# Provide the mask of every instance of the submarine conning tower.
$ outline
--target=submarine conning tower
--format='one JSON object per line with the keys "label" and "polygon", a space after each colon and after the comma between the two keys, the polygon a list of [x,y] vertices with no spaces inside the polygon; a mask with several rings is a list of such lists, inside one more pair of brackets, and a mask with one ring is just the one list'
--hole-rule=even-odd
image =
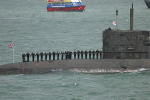
{"label": "submarine conning tower", "polygon": [[[150,47],[149,36],[150,32],[149,31],[141,30],[133,30],[133,5],[132,3],[132,8],[130,10],[130,30],[107,30],[103,31],[103,59],[148,59],[149,57],[149,45]],[[118,11],[116,11],[117,13],[118,13]]]}
{"label": "submarine conning tower", "polygon": [[107,30],[103,31],[103,59],[148,59],[149,57],[149,31],[139,30],[132,30],[134,31],[128,30]]}

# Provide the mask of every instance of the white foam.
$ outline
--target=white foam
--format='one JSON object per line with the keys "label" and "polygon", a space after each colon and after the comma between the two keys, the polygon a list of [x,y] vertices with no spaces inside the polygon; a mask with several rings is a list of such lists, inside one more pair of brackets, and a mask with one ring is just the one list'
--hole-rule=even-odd
{"label": "white foam", "polygon": [[55,70],[51,69],[51,71],[62,71],[62,69],[57,69]]}
{"label": "white foam", "polygon": [[143,68],[140,68],[139,71],[145,71],[147,69]]}
{"label": "white foam", "polygon": [[140,71],[138,69],[134,70],[123,70],[109,69],[110,70],[102,69],[93,69],[89,70],[83,69],[70,69],[69,71],[75,72],[86,73],[123,73],[128,72],[135,73]]}

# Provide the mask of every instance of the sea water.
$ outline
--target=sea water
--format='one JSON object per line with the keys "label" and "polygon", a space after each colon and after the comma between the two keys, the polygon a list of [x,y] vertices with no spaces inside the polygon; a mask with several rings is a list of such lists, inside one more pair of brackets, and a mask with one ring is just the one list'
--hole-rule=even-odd
{"label": "sea water", "polygon": [[[0,65],[11,63],[13,62],[13,49],[7,46],[14,41],[14,62],[22,62],[22,53],[31,52],[61,51],[72,50],[70,51],[79,50],[90,50],[102,49],[102,32],[109,27],[115,30],[115,26],[111,23],[116,20],[116,8],[119,12],[118,19],[118,29],[126,30],[130,30],[130,10],[132,2],[134,3],[134,30],[146,30],[150,31],[150,9],[147,9],[146,5],[143,0],[82,0],[82,3],[86,5],[85,12],[47,12],[46,8],[47,4],[47,0],[1,0],[0,7]],[[39,74],[31,75],[33,74],[5,75],[0,75],[0,100],[148,100],[150,95],[150,70],[141,71],[134,73],[103,74],[102,75],[88,74],[77,73],[58,70],[47,74]]]}

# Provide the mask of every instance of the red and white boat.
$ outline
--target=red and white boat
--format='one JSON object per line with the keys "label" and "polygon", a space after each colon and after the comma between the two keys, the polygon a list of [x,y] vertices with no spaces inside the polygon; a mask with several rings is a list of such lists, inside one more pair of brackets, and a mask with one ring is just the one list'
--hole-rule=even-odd
{"label": "red and white boat", "polygon": [[83,11],[86,9],[83,9],[87,6],[82,4],[81,0],[48,0],[47,3],[48,3],[47,7],[47,11]]}

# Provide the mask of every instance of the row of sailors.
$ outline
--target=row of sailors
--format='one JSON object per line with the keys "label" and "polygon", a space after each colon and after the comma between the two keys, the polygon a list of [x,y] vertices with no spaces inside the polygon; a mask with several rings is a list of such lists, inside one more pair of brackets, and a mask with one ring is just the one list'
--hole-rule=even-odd
{"label": "row of sailors", "polygon": [[95,59],[95,55],[96,53],[96,58],[99,59],[99,55],[100,55],[100,59],[102,59],[102,51],[100,50],[99,52],[98,48],[95,53],[94,49],[92,52],[91,49],[88,53],[87,49],[84,53],[82,49],[81,53],[78,49],[77,53],[76,51],[73,52],[69,51],[63,52],[63,50],[60,54],[58,50],[56,54],[54,50],[52,54],[49,50],[49,53],[45,52],[43,55],[43,52],[39,52],[41,53],[37,52],[36,55],[33,51],[31,54],[31,56],[29,52],[25,53],[27,54],[23,53],[22,56],[23,62],[27,62],[25,60],[25,57],[27,57],[27,61],[28,63],[29,61],[29,57],[33,56],[32,57],[32,61],[34,61],[35,56],[37,56],[37,63],[39,60],[39,55],[41,57],[41,61],[43,61],[43,56],[45,56],[45,60],[47,60],[47,56],[49,56],[49,60],[51,60],[51,54],[53,56],[53,60],[55,60],[55,55],[57,55],[57,60],[59,60],[59,55],[62,55],[61,58],[63,61],[65,55],[65,59],[71,59],[72,57],[72,55],[74,55],[74,59],[76,59],[76,54],[78,56],[77,59],[80,59],[80,55],[81,55],[81,59],[83,59],[83,55],[85,55],[85,59],[87,59],[87,55],[89,55],[89,59],[91,59],[91,55],[93,55],[93,59]]}

